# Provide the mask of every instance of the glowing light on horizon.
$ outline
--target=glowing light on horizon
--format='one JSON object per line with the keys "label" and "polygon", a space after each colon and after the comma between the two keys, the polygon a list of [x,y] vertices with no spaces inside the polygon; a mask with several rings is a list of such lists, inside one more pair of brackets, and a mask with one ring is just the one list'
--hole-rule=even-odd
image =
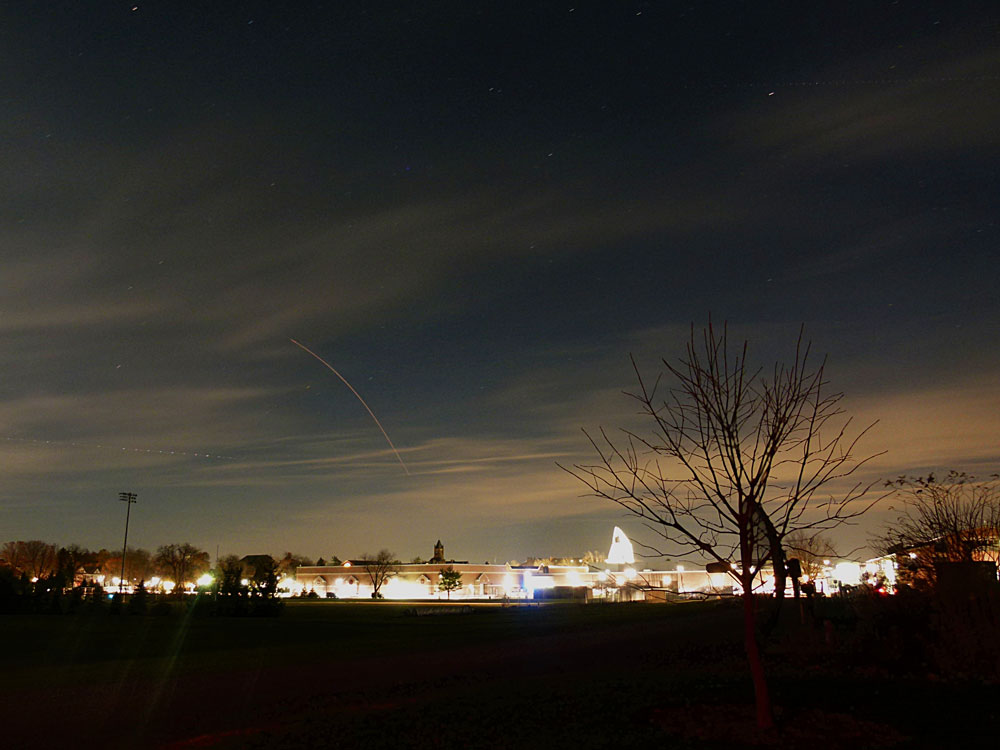
{"label": "glowing light on horizon", "polygon": [[393,577],[383,585],[381,591],[386,599],[401,599],[426,598],[428,594],[428,585],[415,582],[401,580],[397,577]]}
{"label": "glowing light on horizon", "polygon": [[895,562],[891,560],[883,560],[881,566],[883,575],[885,576],[886,580],[890,586],[895,587],[897,579],[897,571]]}
{"label": "glowing light on horizon", "polygon": [[844,584],[849,585],[859,585],[861,581],[862,566],[856,563],[846,562],[840,562],[834,568],[834,578]]}

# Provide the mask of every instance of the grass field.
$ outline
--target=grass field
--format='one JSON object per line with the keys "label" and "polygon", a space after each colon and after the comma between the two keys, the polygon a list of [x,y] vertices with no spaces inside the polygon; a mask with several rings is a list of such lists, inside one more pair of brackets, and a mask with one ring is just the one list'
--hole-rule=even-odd
{"label": "grass field", "polygon": [[467,613],[416,617],[407,613],[413,604],[293,601],[278,618],[228,618],[191,615],[137,616],[102,614],[0,616],[2,733],[4,747],[366,747],[526,747],[571,748],[662,745],[674,748],[724,748],[774,744],[781,747],[839,748],[956,746],[956,726],[968,732],[996,724],[998,688],[947,683],[867,665],[843,646],[827,646],[815,631],[791,627],[768,653],[768,667],[782,729],[774,736],[757,735],[752,724],[752,694],[739,639],[739,610],[729,602],[612,605],[557,603],[536,607],[475,606]]}

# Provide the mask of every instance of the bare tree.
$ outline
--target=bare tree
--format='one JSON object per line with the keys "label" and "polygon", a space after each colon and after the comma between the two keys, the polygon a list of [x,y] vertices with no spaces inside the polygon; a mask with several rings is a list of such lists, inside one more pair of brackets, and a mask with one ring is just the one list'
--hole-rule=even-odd
{"label": "bare tree", "polygon": [[811,533],[807,530],[799,529],[787,535],[784,541],[784,545],[787,551],[799,560],[802,573],[811,580],[818,578],[823,573],[824,561],[837,556],[837,552],[831,542],[823,535],[819,533]]}
{"label": "bare tree", "polygon": [[[124,572],[126,584],[138,583],[146,580],[152,576],[154,565],[152,554],[146,549],[129,547],[126,554]],[[105,559],[106,569],[118,575],[122,568],[122,558],[120,550],[108,555]]]}
{"label": "bare tree", "polygon": [[592,550],[594,551],[587,550],[582,559],[582,564],[593,565],[599,565],[605,562],[606,556],[605,554],[598,550]]}
{"label": "bare tree", "polygon": [[125,563],[126,561],[125,570],[127,580],[137,583],[145,581],[152,577],[154,568],[152,560],[152,555],[149,550],[142,548],[128,548]]}
{"label": "bare tree", "polygon": [[[657,544],[643,546],[656,555],[685,557],[694,554],[727,567],[742,589],[745,649],[755,689],[757,723],[762,729],[773,726],[772,708],[757,638],[754,593],[762,569],[779,556],[775,569],[784,569],[780,542],[794,529],[824,530],[839,525],[864,512],[872,503],[863,501],[872,486],[847,480],[839,498],[819,496],[822,488],[836,480],[839,484],[874,456],[857,459],[853,451],[866,429],[849,438],[850,419],[842,419],[841,393],[827,393],[823,362],[815,367],[810,361],[810,348],[800,334],[791,365],[777,363],[767,374],[749,364],[747,343],[733,352],[728,343],[726,327],[718,333],[711,324],[698,335],[693,327],[685,355],[674,364],[663,359],[666,372],[649,385],[632,359],[639,389],[629,395],[652,428],[644,435],[627,429],[614,439],[602,428],[598,438],[587,434],[600,459],[595,465],[578,465],[568,470],[589,488],[592,495],[616,502],[660,538]],[[673,384],[661,393],[662,378],[668,377]]]}
{"label": "bare tree", "polygon": [[382,549],[374,556],[366,553],[362,555],[363,566],[370,579],[373,588],[372,599],[381,598],[380,590],[390,577],[397,572],[397,562],[393,553],[387,549]]}
{"label": "bare tree", "polygon": [[20,541],[6,542],[0,554],[8,566],[18,573],[26,575],[30,578],[43,578],[54,572],[57,567],[57,553],[55,545],[39,540]]}
{"label": "bare tree", "polygon": [[931,474],[925,477],[900,477],[886,484],[892,487],[899,502],[898,512],[890,527],[876,541],[883,551],[907,556],[901,570],[903,580],[918,587],[932,586],[936,579],[935,566],[941,563],[969,563],[983,561],[997,562],[997,546],[1000,539],[1000,476],[993,475],[983,481],[967,474],[951,471],[941,481]]}
{"label": "bare tree", "polygon": [[185,583],[194,581],[200,573],[207,571],[210,566],[209,554],[188,543],[163,545],[159,547],[153,559],[153,563],[158,567],[162,574],[170,577],[176,585],[175,592],[181,593]]}
{"label": "bare tree", "polygon": [[7,541],[0,550],[0,561],[6,567],[18,574],[22,572],[22,552],[17,541]]}

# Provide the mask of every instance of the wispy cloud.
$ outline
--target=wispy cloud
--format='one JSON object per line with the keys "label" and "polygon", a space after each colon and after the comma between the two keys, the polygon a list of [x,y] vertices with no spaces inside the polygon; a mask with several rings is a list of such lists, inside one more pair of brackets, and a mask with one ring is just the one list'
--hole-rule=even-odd
{"label": "wispy cloud", "polygon": [[[1000,77],[1000,52],[992,50],[957,55],[944,62],[938,54],[928,53],[925,60],[897,68],[893,61],[893,50],[881,51],[865,60],[821,71],[800,85],[778,86],[766,106],[751,113],[738,113],[727,126],[727,131],[740,133],[759,148],[818,163],[833,154],[853,162],[896,156],[917,151],[932,156],[967,151],[972,148],[995,149],[996,92]],[[944,48],[963,49],[962,43],[940,45]]]}

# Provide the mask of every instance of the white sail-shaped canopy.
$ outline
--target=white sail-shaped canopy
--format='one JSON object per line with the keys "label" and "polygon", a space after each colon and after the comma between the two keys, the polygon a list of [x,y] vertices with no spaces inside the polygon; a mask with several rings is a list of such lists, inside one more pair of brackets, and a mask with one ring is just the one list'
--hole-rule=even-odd
{"label": "white sail-shaped canopy", "polygon": [[612,543],[607,557],[606,562],[610,564],[634,564],[635,561],[632,544],[625,534],[617,525],[614,529]]}

